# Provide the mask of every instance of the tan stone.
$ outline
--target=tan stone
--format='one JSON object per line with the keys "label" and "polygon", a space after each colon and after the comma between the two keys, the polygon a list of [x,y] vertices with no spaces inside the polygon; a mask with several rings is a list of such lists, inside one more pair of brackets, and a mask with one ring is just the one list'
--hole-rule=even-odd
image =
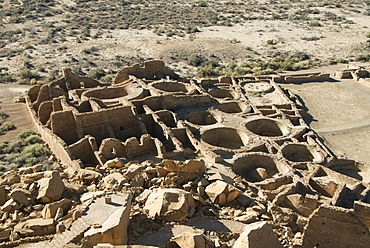
{"label": "tan stone", "polygon": [[119,189],[122,185],[122,184],[127,182],[127,178],[120,173],[115,172],[115,173],[110,174],[103,178],[102,180],[104,183],[104,187],[107,189]]}
{"label": "tan stone", "polygon": [[2,211],[10,212],[11,211],[19,208],[19,204],[14,200],[13,199],[9,199],[9,200],[5,202],[1,208]]}
{"label": "tan stone", "polygon": [[145,204],[144,209],[149,210],[149,217],[161,220],[174,221],[181,221],[188,216],[191,209],[195,207],[195,204],[191,194],[185,190],[177,189],[157,188],[150,194]]}
{"label": "tan stone", "polygon": [[266,222],[258,222],[251,224],[247,225],[235,243],[233,247],[236,248],[283,248],[283,245],[279,241],[276,235],[273,231],[270,225]]}
{"label": "tan stone", "polygon": [[206,246],[206,242],[205,238],[202,233],[197,233],[188,231],[183,233],[178,236],[174,237],[172,240],[177,243],[177,245],[181,248],[205,248]]}
{"label": "tan stone", "polygon": [[46,172],[45,174],[45,178],[38,180],[39,188],[38,194],[37,198],[41,200],[42,202],[47,203],[52,202],[58,200],[61,196],[63,192],[65,187],[63,182],[58,172],[54,171],[50,172]]}
{"label": "tan stone", "polygon": [[144,166],[140,165],[141,164],[137,164],[133,163],[135,164],[131,164],[128,168],[125,174],[125,176],[131,179],[138,173],[142,171],[143,169],[144,171]]}
{"label": "tan stone", "polygon": [[101,179],[102,178],[102,174],[98,172],[92,170],[82,169],[80,171],[79,169],[78,176],[79,178],[84,184],[88,185],[95,181],[97,181]]}
{"label": "tan stone", "polygon": [[108,160],[108,161],[104,163],[103,167],[108,168],[120,168],[124,166],[124,163],[118,158],[113,158],[115,159]]}
{"label": "tan stone", "polygon": [[7,195],[4,187],[2,186],[0,186],[0,205],[2,205],[6,202],[7,198]]}
{"label": "tan stone", "polygon": [[180,167],[180,171],[184,173],[198,173],[203,174],[205,171],[205,163],[203,159],[198,160],[192,159],[194,160],[188,160],[184,161],[182,165]]}
{"label": "tan stone", "polygon": [[122,245],[127,244],[128,239],[127,230],[130,218],[131,204],[132,197],[130,193],[119,193],[110,195],[114,204],[106,204],[104,198],[105,197],[101,197],[92,204],[87,212],[87,218],[92,222],[90,223],[95,224],[96,228],[91,228],[84,233],[85,244],[89,245],[89,247],[93,246],[99,243],[109,243],[113,245]]}
{"label": "tan stone", "polygon": [[234,218],[237,221],[239,221],[243,223],[248,224],[254,222],[258,219],[258,213],[256,212],[249,212],[245,213],[241,215]]}
{"label": "tan stone", "polygon": [[58,209],[60,208],[64,209],[63,210],[65,214],[68,210],[71,204],[71,200],[67,199],[68,198],[63,198],[63,199],[52,203],[46,204],[41,213],[43,218],[46,219],[53,219],[56,215]]}
{"label": "tan stone", "polygon": [[29,202],[27,198],[27,192],[28,194],[30,193],[25,190],[21,189],[14,189],[9,195],[10,199],[11,198],[20,204],[24,205],[25,206],[29,204]]}
{"label": "tan stone", "polygon": [[10,229],[6,229],[6,230],[0,232],[0,241],[3,241],[9,239],[11,232],[11,230]]}
{"label": "tan stone", "polygon": [[364,248],[369,247],[370,241],[370,233],[367,227],[352,211],[343,208],[326,205],[322,205],[316,210],[312,214],[307,225],[304,230],[302,248],[317,247],[323,248],[340,247],[349,247]]}
{"label": "tan stone", "polygon": [[49,234],[55,233],[55,229],[54,220],[52,219],[31,219],[24,222],[18,224],[14,227],[14,231],[18,232],[21,236],[21,237],[34,236],[48,235]]}
{"label": "tan stone", "polygon": [[212,183],[206,187],[205,191],[213,203],[220,204],[224,204],[232,201],[236,198],[242,193],[240,190],[233,186],[223,181],[217,181]]}
{"label": "tan stone", "polygon": [[214,181],[218,180],[223,181],[227,183],[232,185],[234,182],[232,178],[222,173],[216,172],[218,173],[216,173],[212,175],[207,179],[210,181]]}

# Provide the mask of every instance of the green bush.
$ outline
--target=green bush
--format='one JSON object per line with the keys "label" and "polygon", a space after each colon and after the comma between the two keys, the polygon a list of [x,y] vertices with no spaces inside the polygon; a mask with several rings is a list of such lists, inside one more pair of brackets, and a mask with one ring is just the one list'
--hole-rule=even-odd
{"label": "green bush", "polygon": [[37,79],[41,77],[36,73],[38,72],[33,72],[27,69],[25,69],[21,71],[19,75],[20,78],[23,79],[30,79],[34,78]]}
{"label": "green bush", "polygon": [[40,136],[36,134],[32,134],[34,135],[31,135],[24,139],[24,142],[27,144],[31,144],[40,143],[42,140]]}
{"label": "green bush", "polygon": [[28,129],[24,130],[17,135],[18,140],[19,139],[24,140],[27,138],[32,135],[37,135],[35,134],[37,133],[32,130],[26,130]]}
{"label": "green bush", "polygon": [[0,111],[0,119],[6,119],[6,118],[10,116],[3,111]]}
{"label": "green bush", "polygon": [[11,75],[5,75],[1,77],[0,80],[0,81],[5,82],[12,82],[13,80],[13,79]]}
{"label": "green bush", "polygon": [[28,157],[32,157],[30,156],[31,154],[33,158],[34,157],[47,156],[51,154],[51,151],[47,148],[42,145],[43,144],[38,143],[37,144],[33,144],[26,147],[25,147],[21,153],[21,154],[26,156]]}
{"label": "green bush", "polygon": [[15,125],[13,123],[9,122],[3,122],[0,127],[0,130],[5,131],[7,131],[15,129]]}
{"label": "green bush", "polygon": [[207,60],[208,62],[208,59],[201,55],[198,55],[194,54],[190,56],[188,60],[188,64],[192,66],[197,67],[202,66]]}

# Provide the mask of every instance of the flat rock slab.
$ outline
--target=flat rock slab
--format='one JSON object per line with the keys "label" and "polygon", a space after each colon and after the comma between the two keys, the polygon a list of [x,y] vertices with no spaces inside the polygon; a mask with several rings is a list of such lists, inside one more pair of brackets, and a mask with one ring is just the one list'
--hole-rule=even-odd
{"label": "flat rock slab", "polygon": [[172,227],[167,227],[153,234],[145,236],[135,241],[134,244],[137,245],[154,246],[161,247],[172,238],[181,234],[187,231],[193,231],[193,228],[202,229],[209,231],[222,232],[240,233],[245,229],[246,224],[231,220],[210,219],[200,219],[188,222],[181,225],[176,225]]}

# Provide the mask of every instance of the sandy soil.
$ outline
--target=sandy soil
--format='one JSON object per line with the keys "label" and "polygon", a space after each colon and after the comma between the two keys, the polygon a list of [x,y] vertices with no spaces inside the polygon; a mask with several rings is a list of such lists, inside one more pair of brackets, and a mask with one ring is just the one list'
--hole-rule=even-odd
{"label": "sandy soil", "polygon": [[6,120],[11,122],[16,126],[15,130],[8,131],[1,135],[0,136],[0,142],[9,141],[14,140],[19,132],[25,129],[29,129],[36,130],[34,125],[29,115],[25,104],[21,103],[15,103],[14,98],[15,97],[29,89],[29,86],[22,85],[8,84],[0,84],[0,106],[1,110],[8,114],[10,116]]}

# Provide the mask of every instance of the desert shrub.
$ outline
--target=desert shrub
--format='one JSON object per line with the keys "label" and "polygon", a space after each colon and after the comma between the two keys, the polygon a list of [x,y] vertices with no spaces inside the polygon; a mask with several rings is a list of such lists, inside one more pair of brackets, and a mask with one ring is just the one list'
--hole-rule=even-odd
{"label": "desert shrub", "polygon": [[33,134],[24,139],[24,142],[27,144],[31,144],[40,143],[42,141],[40,136],[36,134]]}
{"label": "desert shrub", "polygon": [[311,21],[310,23],[309,21],[309,26],[314,27],[322,27],[322,24],[318,21]]}
{"label": "desert shrub", "polygon": [[337,58],[336,61],[338,63],[348,63],[348,61],[346,59],[342,58]]}
{"label": "desert shrub", "polygon": [[23,79],[30,79],[34,78],[36,79],[40,78],[40,77],[37,72],[33,72],[27,69],[25,69],[21,71],[19,75],[20,78]]}
{"label": "desert shrub", "polygon": [[15,125],[13,123],[9,122],[3,122],[0,127],[0,130],[5,131],[7,131],[15,129]]}
{"label": "desert shrub", "polygon": [[6,118],[10,116],[3,111],[0,111],[0,119],[6,119]]}
{"label": "desert shrub", "polygon": [[366,54],[368,55],[360,55],[355,58],[355,61],[365,62],[369,62],[370,60],[370,54]]}
{"label": "desert shrub", "polygon": [[[49,149],[45,147],[41,144],[39,143],[35,143],[37,144],[32,144],[25,147],[21,153],[23,155],[27,155],[28,158],[29,157],[34,157],[47,156],[51,154],[51,152]],[[28,155],[29,153],[31,156]]]}
{"label": "desert shrub", "polygon": [[19,139],[24,140],[30,136],[35,135],[36,135],[36,131],[35,133],[33,130],[24,130],[18,134],[17,137]]}
{"label": "desert shrub", "polygon": [[201,55],[199,55],[193,54],[193,56],[192,54],[188,60],[188,64],[192,66],[198,67],[204,64],[208,59]]}
{"label": "desert shrub", "polygon": [[96,69],[98,70],[94,70],[89,76],[95,79],[99,80],[106,75],[106,72],[102,69]]}

